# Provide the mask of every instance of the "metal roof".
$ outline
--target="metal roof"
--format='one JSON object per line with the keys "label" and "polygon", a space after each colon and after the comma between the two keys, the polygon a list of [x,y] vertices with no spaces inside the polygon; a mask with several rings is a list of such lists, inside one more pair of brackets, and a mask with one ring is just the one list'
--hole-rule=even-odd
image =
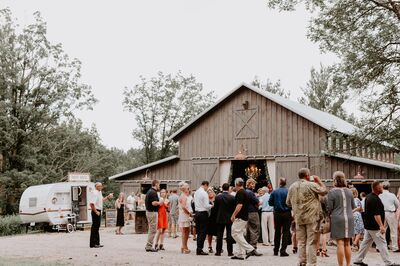
{"label": "metal roof", "polygon": [[203,116],[215,108],[224,101],[241,88],[245,87],[284,107],[327,130],[333,130],[345,134],[351,134],[356,132],[357,127],[342,119],[329,113],[321,111],[316,109],[285,98],[263,90],[257,88],[251,85],[243,83],[237,87],[230,92],[219,100],[214,104],[205,110],[169,137],[169,139],[175,139],[183,132],[187,129],[194,123],[201,119]]}
{"label": "metal roof", "polygon": [[374,160],[372,159],[355,156],[350,155],[341,153],[333,153],[325,151],[322,151],[322,154],[347,160],[355,161],[358,162],[366,164],[373,165],[385,168],[397,170],[400,170],[400,165]]}
{"label": "metal roof", "polygon": [[179,156],[175,155],[169,157],[150,163],[136,168],[120,173],[110,177],[108,178],[111,180],[130,174],[155,166],[169,161],[174,160],[179,158]]}

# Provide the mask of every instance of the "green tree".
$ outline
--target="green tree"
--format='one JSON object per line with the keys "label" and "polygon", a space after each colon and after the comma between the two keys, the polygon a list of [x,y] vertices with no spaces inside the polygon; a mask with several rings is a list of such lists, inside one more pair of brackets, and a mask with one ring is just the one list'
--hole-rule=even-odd
{"label": "green tree", "polygon": [[273,8],[277,8],[281,10],[292,10],[300,3],[304,3],[306,7],[312,14],[308,35],[311,40],[319,44],[322,51],[335,53],[340,60],[338,71],[343,79],[343,86],[353,90],[360,96],[365,116],[363,134],[378,140],[386,140],[394,142],[400,138],[400,127],[399,123],[400,107],[400,2],[389,0],[302,0],[268,0],[268,5]]}
{"label": "green tree", "polygon": [[304,104],[325,112],[328,112],[339,117],[343,119],[347,119],[349,117],[343,107],[344,104],[348,98],[348,94],[346,90],[341,86],[341,82],[335,76],[335,68],[332,66],[324,67],[321,63],[319,71],[313,67],[310,72],[311,76],[308,82],[306,88],[301,89],[305,95],[298,99],[300,103]]}
{"label": "green tree", "polygon": [[71,117],[74,110],[85,107],[90,108],[95,101],[90,86],[79,82],[81,63],[76,59],[70,59],[63,51],[60,44],[54,45],[49,42],[46,37],[46,25],[38,13],[35,13],[35,23],[20,29],[15,23],[8,9],[0,10],[0,152],[3,158],[3,170],[12,169],[19,171],[26,169],[27,165],[23,155],[30,148],[26,145],[30,137],[37,133],[57,124],[60,119]]}
{"label": "green tree", "polygon": [[290,93],[289,91],[285,91],[281,86],[281,84],[280,80],[273,82],[272,81],[268,79],[264,82],[260,80],[258,76],[255,76],[251,84],[253,86],[268,92],[281,96],[285,98],[289,98],[290,97]]}
{"label": "green tree", "polygon": [[186,77],[179,72],[174,76],[170,74],[166,75],[159,71],[158,75],[149,79],[141,76],[141,82],[135,85],[131,88],[125,88],[123,105],[126,110],[133,113],[137,124],[137,128],[133,130],[133,137],[138,140],[142,144],[144,152],[144,163],[148,163],[165,157],[175,153],[174,146],[168,138],[172,134],[195,116],[207,108],[215,99],[214,92],[205,93],[202,84],[196,81],[193,75]]}
{"label": "green tree", "polygon": [[[67,141],[61,137],[57,139],[52,137],[59,136],[60,131],[67,131],[69,126],[60,125],[61,121],[67,121],[73,118],[73,111],[80,108],[90,108],[96,101],[92,95],[90,86],[80,82],[80,73],[81,63],[76,59],[71,59],[64,53],[60,44],[55,45],[50,43],[46,37],[46,25],[38,13],[35,13],[35,23],[22,28],[17,25],[9,9],[2,9],[0,13],[0,159],[0,201],[3,212],[10,213],[15,211],[21,193],[29,185],[52,181],[55,176],[64,176],[65,171],[72,169],[72,164],[76,162],[76,152],[71,146],[68,150],[64,145]],[[71,141],[79,136],[69,136]],[[58,144],[56,140],[64,141]]]}

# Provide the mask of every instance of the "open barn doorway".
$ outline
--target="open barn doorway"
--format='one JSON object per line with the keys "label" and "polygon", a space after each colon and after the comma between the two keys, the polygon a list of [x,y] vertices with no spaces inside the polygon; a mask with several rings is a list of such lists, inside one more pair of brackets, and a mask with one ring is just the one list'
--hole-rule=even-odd
{"label": "open barn doorway", "polygon": [[266,186],[270,183],[269,174],[267,177],[266,164],[266,160],[232,160],[231,169],[231,174],[230,185],[234,187],[234,180],[239,177],[243,178],[245,182],[249,177],[253,177],[257,182],[256,189]]}

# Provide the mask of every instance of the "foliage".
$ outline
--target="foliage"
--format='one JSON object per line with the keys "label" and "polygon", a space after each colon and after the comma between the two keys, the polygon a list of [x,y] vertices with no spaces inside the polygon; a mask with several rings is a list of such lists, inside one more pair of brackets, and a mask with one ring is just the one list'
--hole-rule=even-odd
{"label": "foliage", "polygon": [[131,88],[125,88],[123,105],[126,110],[134,114],[137,125],[137,129],[133,130],[133,135],[143,146],[145,157],[142,163],[148,163],[165,157],[175,153],[175,147],[168,137],[194,117],[208,107],[215,99],[214,92],[205,93],[202,84],[196,81],[193,75],[186,77],[179,71],[176,75],[166,74],[159,72],[157,76],[150,78],[141,77],[141,82],[135,85]]}
{"label": "foliage", "polygon": [[21,225],[21,220],[19,216],[17,215],[9,215],[5,216],[0,216],[0,236],[6,236],[11,235],[20,234],[23,232],[23,228]]}
{"label": "foliage", "polygon": [[259,78],[260,77],[255,76],[255,77],[251,83],[251,85],[258,88],[271,93],[276,94],[285,98],[289,98],[290,97],[290,93],[289,91],[285,91],[281,86],[281,84],[280,80],[273,82],[271,80],[267,79],[266,82],[261,81]]}
{"label": "foliage", "polygon": [[306,7],[313,15],[309,28],[308,37],[319,44],[322,51],[335,53],[339,58],[338,72],[343,80],[343,87],[356,91],[362,101],[362,109],[365,115],[363,123],[364,127],[362,134],[378,141],[387,140],[400,148],[398,140],[400,136],[400,45],[400,2],[388,0],[377,1],[373,0],[344,0],[340,1],[332,0],[269,0],[268,5],[273,8],[277,8],[281,10],[293,10],[297,4],[304,3]]}
{"label": "foliage", "polygon": [[324,67],[321,63],[319,71],[313,67],[310,72],[311,74],[310,80],[307,83],[307,87],[302,90],[305,96],[299,98],[299,102],[303,104],[308,105],[319,110],[330,113],[343,119],[347,119],[348,117],[344,108],[343,109],[343,105],[348,98],[348,94],[346,90],[342,87],[341,82],[335,75],[335,67],[332,66]]}
{"label": "foliage", "polygon": [[[65,181],[68,172],[90,172],[94,179],[108,183],[107,177],[136,165],[134,158],[130,160],[125,152],[115,149],[108,149],[101,144],[96,128],[84,129],[80,120],[74,118],[73,111],[79,108],[91,108],[95,101],[89,86],[80,82],[80,62],[76,59],[70,59],[63,51],[60,44],[54,45],[46,39],[46,25],[37,12],[35,16],[35,22],[31,25],[21,28],[15,23],[9,10],[0,10],[0,213],[17,213],[19,199],[23,191],[31,185]],[[116,190],[116,185],[106,184],[106,189]]]}

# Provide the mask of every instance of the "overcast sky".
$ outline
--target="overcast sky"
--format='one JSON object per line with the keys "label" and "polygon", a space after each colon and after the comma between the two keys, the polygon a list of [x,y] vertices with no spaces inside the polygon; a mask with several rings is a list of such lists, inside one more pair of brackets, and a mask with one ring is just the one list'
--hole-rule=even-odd
{"label": "overcast sky", "polygon": [[147,77],[155,76],[158,71],[168,73],[175,73],[180,70],[185,74],[194,74],[207,91],[214,90],[219,98],[242,82],[249,82],[257,75],[263,80],[270,79],[274,81],[280,79],[284,88],[291,91],[291,99],[297,99],[301,94],[300,87],[304,87],[310,76],[310,68],[321,64],[331,64],[335,58],[331,55],[321,54],[316,44],[310,42],[306,37],[307,27],[310,16],[305,10],[279,13],[268,9],[265,0],[186,0],[104,1],[0,0],[1,7],[9,7],[21,25],[32,22],[32,14],[38,10],[48,25],[48,38],[54,43],[61,43],[66,53],[81,60],[83,65],[82,74],[82,81],[92,86],[94,95],[99,101],[94,110],[77,113],[87,127],[95,124],[104,143],[109,147],[116,147],[126,150],[139,144],[131,137],[131,132],[135,125],[133,115],[123,111],[122,103],[124,87],[133,85],[138,82],[140,74]]}

